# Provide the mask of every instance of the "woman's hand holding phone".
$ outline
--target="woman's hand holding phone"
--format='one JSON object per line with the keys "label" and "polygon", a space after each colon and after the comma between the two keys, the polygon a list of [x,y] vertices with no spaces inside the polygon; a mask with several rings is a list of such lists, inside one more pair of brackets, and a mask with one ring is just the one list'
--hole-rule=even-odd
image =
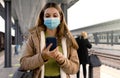
{"label": "woman's hand holding phone", "polygon": [[60,52],[59,51],[59,47],[56,47],[54,50],[50,51],[50,47],[51,48],[53,44],[52,43],[50,44],[46,47],[44,48],[42,53],[42,57],[46,63],[46,60],[49,60],[49,58],[53,58],[54,59],[60,64],[62,64],[64,62],[63,58],[64,58],[63,54]]}
{"label": "woman's hand holding phone", "polygon": [[50,56],[49,55],[49,51],[52,45],[53,44],[49,44],[49,46],[44,48],[41,55],[45,63],[47,60],[49,60]]}

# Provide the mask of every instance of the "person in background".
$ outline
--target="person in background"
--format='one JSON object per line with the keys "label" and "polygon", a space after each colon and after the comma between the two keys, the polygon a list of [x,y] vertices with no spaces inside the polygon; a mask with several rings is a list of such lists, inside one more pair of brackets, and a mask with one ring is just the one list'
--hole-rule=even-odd
{"label": "person in background", "polygon": [[19,45],[17,45],[19,44],[15,45],[15,51],[14,55],[18,55],[19,53]]}
{"label": "person in background", "polygon": [[[55,3],[47,3],[43,8],[40,13],[38,21],[38,24],[30,30],[30,33],[28,38],[22,49],[23,55],[21,59],[20,58],[20,63],[21,67],[19,67],[23,70],[33,70],[34,72],[34,77],[32,78],[70,78],[70,75],[75,74],[78,72],[79,66],[79,61],[77,53],[78,45],[75,39],[71,34],[67,27],[68,27],[66,23],[64,15],[59,5]],[[55,37],[57,40],[57,47],[51,51],[50,50],[52,43],[47,47],[45,42],[45,38],[47,37]]]}
{"label": "person in background", "polygon": [[[86,72],[87,72],[86,68],[86,64],[89,64],[89,60],[88,51],[88,47],[89,49],[93,47],[92,46],[90,42],[88,40],[88,36],[87,32],[83,31],[82,31],[80,35],[80,36],[77,37],[76,40],[78,44],[79,48],[78,50],[77,50],[80,63],[82,65],[83,69],[83,74],[84,78],[86,78]],[[77,76],[77,78],[79,78],[79,75],[80,71],[78,71]]]}

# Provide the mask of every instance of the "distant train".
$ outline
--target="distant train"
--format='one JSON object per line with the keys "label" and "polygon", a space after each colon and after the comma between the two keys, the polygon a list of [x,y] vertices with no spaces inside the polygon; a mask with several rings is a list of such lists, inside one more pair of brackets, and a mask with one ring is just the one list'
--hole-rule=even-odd
{"label": "distant train", "polygon": [[[0,51],[4,50],[5,42],[4,44],[5,40],[5,33],[1,32],[0,33]],[[12,44],[15,44],[15,38],[16,37],[12,36]]]}
{"label": "distant train", "polygon": [[96,44],[105,44],[116,45],[120,45],[120,30],[115,30],[117,31],[110,31],[102,32],[98,32],[90,34],[89,35],[89,39],[91,43]]}

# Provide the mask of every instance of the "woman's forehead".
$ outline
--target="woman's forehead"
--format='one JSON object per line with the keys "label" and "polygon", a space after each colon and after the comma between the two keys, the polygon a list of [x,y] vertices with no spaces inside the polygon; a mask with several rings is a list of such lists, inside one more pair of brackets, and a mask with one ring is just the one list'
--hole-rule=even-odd
{"label": "woman's forehead", "polygon": [[49,13],[58,13],[59,14],[58,10],[56,8],[52,7],[46,9],[44,14]]}

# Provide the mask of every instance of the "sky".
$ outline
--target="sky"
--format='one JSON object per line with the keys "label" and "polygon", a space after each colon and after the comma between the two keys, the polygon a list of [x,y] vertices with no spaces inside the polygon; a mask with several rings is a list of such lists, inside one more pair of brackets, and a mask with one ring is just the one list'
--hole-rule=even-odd
{"label": "sky", "polygon": [[5,26],[5,22],[1,16],[0,17],[0,31],[4,32],[5,31],[5,27],[3,26]]}
{"label": "sky", "polygon": [[[0,17],[0,31],[5,32],[5,22],[1,16]],[[0,2],[4,8],[3,0],[0,0]]]}
{"label": "sky", "polygon": [[[74,30],[75,29],[89,26],[100,23],[113,20],[118,19],[120,19],[120,8],[119,10],[120,4],[120,0],[80,0],[72,6],[67,10],[68,12],[68,26],[70,30]],[[0,31],[4,31],[4,21],[1,17],[0,15]],[[13,30],[12,32],[14,32]],[[0,0],[1,1],[3,0]]]}
{"label": "sky", "polygon": [[75,29],[89,26],[100,23],[109,21],[117,19],[120,19],[120,8],[119,10],[120,4],[120,0],[79,0],[77,3],[68,9],[68,25],[70,30],[74,30]]}

